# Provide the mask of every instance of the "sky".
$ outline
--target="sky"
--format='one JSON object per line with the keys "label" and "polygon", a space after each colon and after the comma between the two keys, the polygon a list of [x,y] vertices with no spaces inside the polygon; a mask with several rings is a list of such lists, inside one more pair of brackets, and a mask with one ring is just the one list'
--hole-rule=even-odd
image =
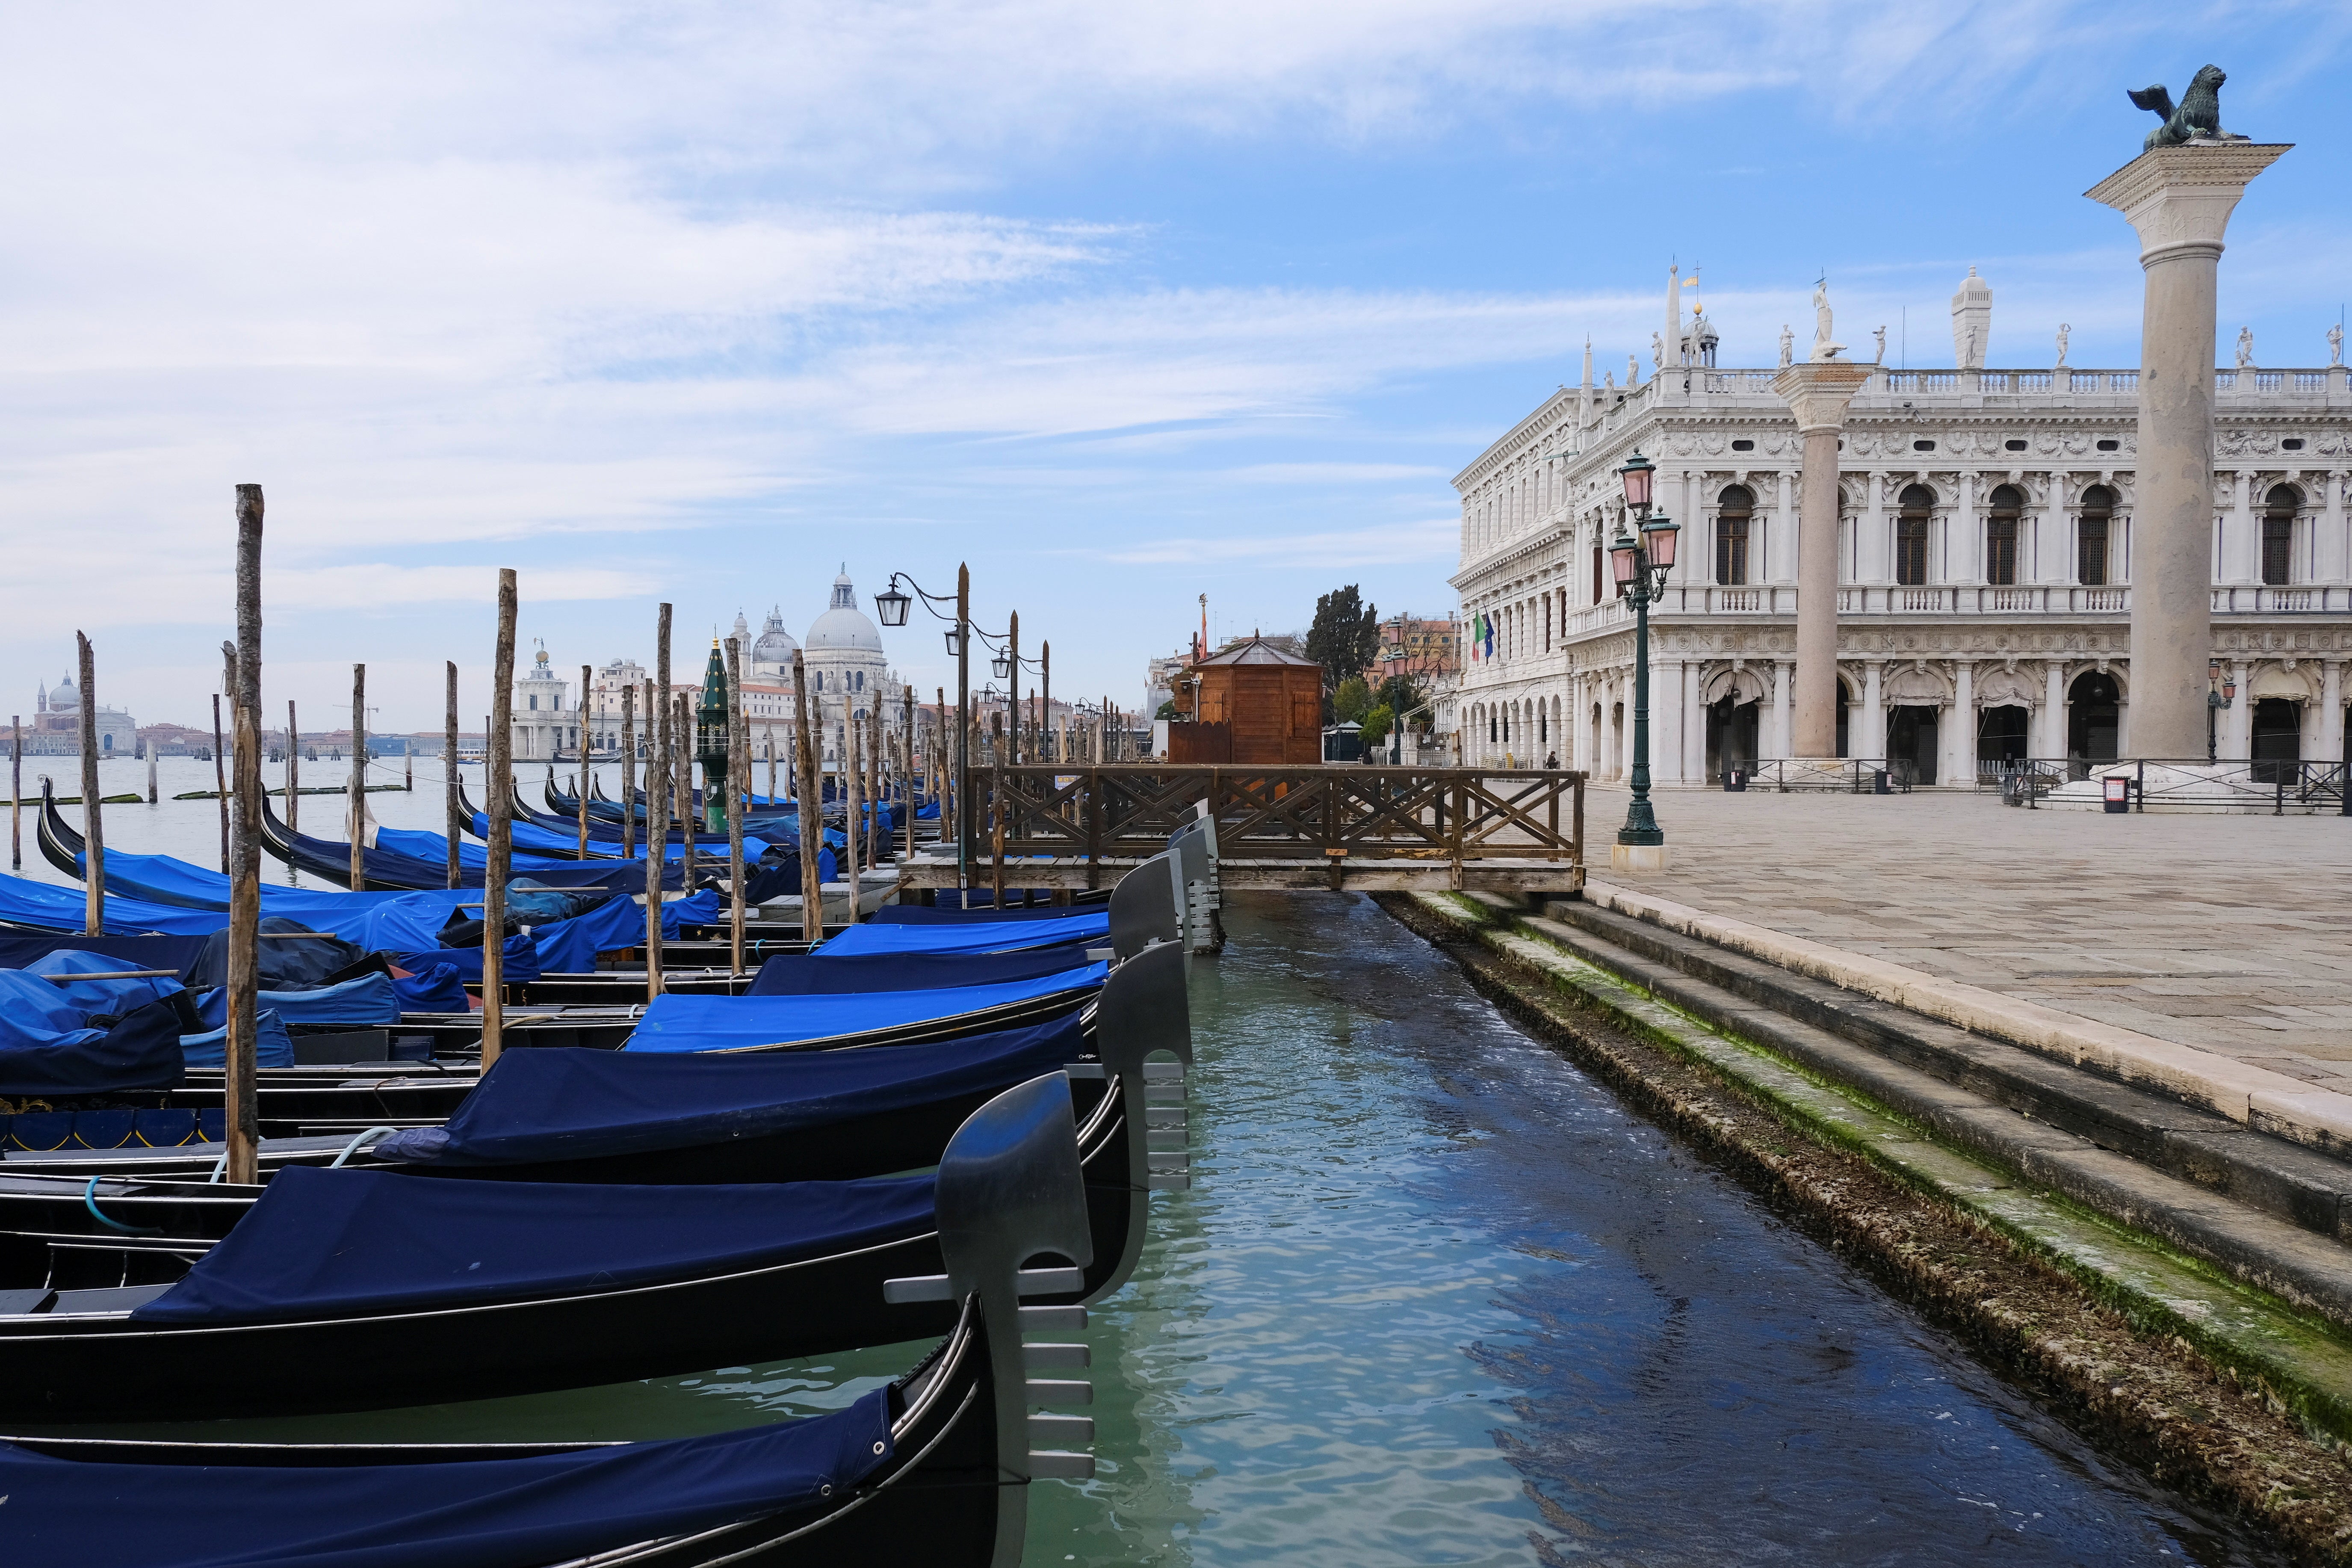
{"label": "sky", "polygon": [[[150,721],[205,722],[232,616],[233,486],[265,486],[265,702],[301,701],[306,730],[348,717],[352,664],[366,662],[376,730],[439,729],[444,659],[460,664],[465,713],[487,709],[498,568],[519,571],[522,657],[542,640],[558,669],[652,655],[656,601],[675,604],[681,669],[699,668],[711,631],[778,605],[798,637],[845,565],[866,606],[895,571],[943,594],[969,563],[977,621],[1052,642],[1056,694],[1139,700],[1145,659],[1182,647],[1206,597],[1213,635],[1304,628],[1318,594],[1352,582],[1385,614],[1449,609],[1459,514],[1450,478],[1561,384],[1648,359],[1670,262],[1698,269],[1727,364],[1769,365],[1824,273],[1844,342],[1887,325],[1889,361],[1950,366],[1949,295],[1972,264],[1994,289],[1989,365],[2046,368],[2063,321],[2075,366],[2137,365],[2140,275],[2128,226],[2080,194],[2135,154],[2154,121],[2124,91],[2221,64],[2226,128],[2297,147],[2255,183],[2233,221],[2221,280],[2221,339],[2251,326],[2263,365],[2318,365],[2352,285],[2352,187],[2340,102],[2352,16],[2342,5],[1707,4],[1696,0],[1191,0],[1186,4],[362,4],[16,5],[0,12],[0,664],[13,711],[71,668],[77,629],[96,645],[100,700]],[[954,680],[938,626],[921,613],[885,643],[919,690]]]}

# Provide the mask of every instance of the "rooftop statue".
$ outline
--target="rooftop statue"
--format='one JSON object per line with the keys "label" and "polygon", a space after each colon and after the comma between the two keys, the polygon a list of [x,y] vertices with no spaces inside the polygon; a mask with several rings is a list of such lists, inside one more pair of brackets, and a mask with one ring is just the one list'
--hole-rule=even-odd
{"label": "rooftop statue", "polygon": [[2163,84],[2126,93],[2134,106],[2160,115],[2164,122],[2146,137],[2144,151],[2201,141],[2244,141],[2249,139],[2222,131],[2220,121],[2219,90],[2227,78],[2220,68],[2209,64],[2199,69],[2177,108]]}

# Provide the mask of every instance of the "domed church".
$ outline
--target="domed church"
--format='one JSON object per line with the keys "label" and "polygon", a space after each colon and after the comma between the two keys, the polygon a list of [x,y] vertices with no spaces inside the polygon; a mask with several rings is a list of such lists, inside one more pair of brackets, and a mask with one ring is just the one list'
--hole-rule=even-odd
{"label": "domed church", "polygon": [[864,721],[880,714],[887,723],[899,717],[899,684],[891,674],[877,626],[857,607],[855,587],[844,566],[832,584],[830,605],[808,630],[803,650],[813,719],[821,712],[826,767],[838,766],[845,721],[851,715]]}

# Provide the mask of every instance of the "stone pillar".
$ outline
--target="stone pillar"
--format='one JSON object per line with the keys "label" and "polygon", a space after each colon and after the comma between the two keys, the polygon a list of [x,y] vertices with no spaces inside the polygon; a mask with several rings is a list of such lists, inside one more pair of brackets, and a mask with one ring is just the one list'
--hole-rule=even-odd
{"label": "stone pillar", "polygon": [[1957,497],[1947,542],[1944,579],[1948,584],[1975,584],[1983,581],[1980,566],[1982,522],[1977,509],[1977,474],[1965,468],[1958,473]]}
{"label": "stone pillar", "polygon": [[1790,754],[1805,759],[1834,756],[1839,515],[1839,437],[1846,407],[1869,374],[1867,367],[1832,361],[1795,363],[1777,374],[1771,385],[1789,403],[1803,442],[1802,496],[1799,527],[1797,629]]}
{"label": "stone pillar", "polygon": [[1889,579],[1888,543],[1884,510],[1885,474],[1881,471],[1872,471],[1867,477],[1864,509],[1856,523],[1861,534],[1858,543],[1858,579],[1862,584],[1874,586],[1884,584]]}
{"label": "stone pillar", "polygon": [[2342,680],[2343,663],[2339,660],[2326,660],[2323,665],[2323,690],[2316,761],[2324,763],[2341,762],[2345,756],[2345,700]]}
{"label": "stone pillar", "polygon": [[[1762,738],[1759,749],[1763,755],[1773,758],[1786,758],[1790,755],[1790,740],[1791,730],[1791,667],[1787,661],[1775,661],[1772,667],[1773,676],[1770,712],[1767,734]],[[1834,749],[1834,731],[1832,728],[1832,742]]]}
{"label": "stone pillar", "polygon": [[2145,285],[2129,648],[2133,710],[2129,756],[2200,756],[2204,740],[2205,654],[2210,647],[2213,507],[2213,394],[2218,262],[2228,219],[2251,180],[2288,150],[2284,144],[2231,143],[2160,147],[2145,153],[2085,193],[2123,213],[2141,237]]}
{"label": "stone pillar", "polygon": [[1751,571],[1760,565],[1761,571],[1754,580],[1777,585],[1793,583],[1796,564],[1795,547],[1797,533],[1792,491],[1792,476],[1785,470],[1775,475],[1776,495],[1774,509],[1763,532],[1764,562],[1751,562]]}
{"label": "stone pillar", "polygon": [[2053,659],[2045,665],[2045,688],[2043,706],[2043,722],[2040,746],[2032,754],[2042,758],[2061,759],[2067,754],[2064,665]]}
{"label": "stone pillar", "polygon": [[1683,665],[1683,781],[1689,784],[1703,784],[1706,782],[1705,763],[1705,711],[1702,702],[1702,666],[1697,660],[1689,660]]}
{"label": "stone pillar", "polygon": [[1849,753],[1854,757],[1884,759],[1885,755],[1885,730],[1883,702],[1883,660],[1866,660],[1864,685],[1860,713],[1849,716]]}
{"label": "stone pillar", "polygon": [[2224,761],[2244,761],[2251,757],[2252,721],[2254,701],[2251,689],[2251,665],[2244,661],[2237,661],[2229,667],[2234,674],[2236,694],[2231,707],[2222,711],[2218,759]]}
{"label": "stone pillar", "polygon": [[1940,784],[1956,787],[1973,787],[1977,760],[1977,719],[1973,688],[1973,662],[1959,659],[1954,663],[1954,699],[1941,747],[1945,758]]}
{"label": "stone pillar", "polygon": [[2352,572],[2352,560],[2347,560],[2346,520],[2343,505],[2344,469],[2327,471],[2325,477],[2324,514],[2319,523],[2320,532],[2315,553],[2315,576],[2322,584],[2342,584]]}
{"label": "stone pillar", "polygon": [[2252,497],[2253,472],[2241,468],[2232,475],[2232,503],[2230,513],[2221,521],[2221,582],[2233,585],[2253,584],[2259,581],[2259,542]]}

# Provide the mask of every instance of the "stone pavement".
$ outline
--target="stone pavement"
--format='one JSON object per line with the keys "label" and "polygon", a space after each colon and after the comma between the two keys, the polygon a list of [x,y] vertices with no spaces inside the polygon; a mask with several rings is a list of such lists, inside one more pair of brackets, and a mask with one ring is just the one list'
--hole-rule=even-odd
{"label": "stone pavement", "polygon": [[2004,807],[1993,795],[1929,792],[1893,796],[1677,791],[1653,796],[1672,855],[1666,872],[1636,876],[1610,871],[1607,847],[1625,815],[1622,788],[1595,784],[1587,794],[1588,862],[1596,879],[2231,1058],[2328,1089],[2352,1093],[2352,820],[2334,816],[2113,816]]}

